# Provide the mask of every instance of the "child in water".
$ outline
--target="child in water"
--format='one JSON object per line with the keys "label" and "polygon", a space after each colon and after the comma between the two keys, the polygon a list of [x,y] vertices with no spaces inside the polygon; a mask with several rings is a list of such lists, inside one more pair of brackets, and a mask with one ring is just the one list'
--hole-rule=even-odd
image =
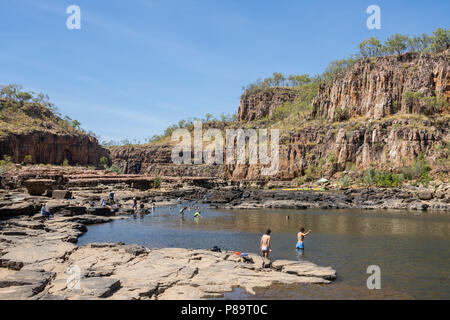
{"label": "child in water", "polygon": [[309,231],[305,233],[305,229],[303,228],[301,228],[301,230],[298,234],[298,241],[296,246],[297,250],[304,250],[304,241],[305,237],[309,235],[312,231],[310,229]]}

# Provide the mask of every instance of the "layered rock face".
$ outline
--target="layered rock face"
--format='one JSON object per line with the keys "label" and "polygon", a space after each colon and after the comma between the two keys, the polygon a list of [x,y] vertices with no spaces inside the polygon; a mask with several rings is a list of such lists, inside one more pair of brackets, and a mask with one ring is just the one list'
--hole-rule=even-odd
{"label": "layered rock face", "polygon": [[[450,97],[448,61],[448,51],[437,55],[407,54],[360,61],[334,81],[321,85],[318,93],[313,102],[313,110],[308,123],[300,124],[296,132],[289,132],[280,143],[280,164],[278,174],[270,179],[279,180],[290,180],[302,175],[306,169],[312,166],[318,167],[326,177],[345,169],[348,163],[355,165],[357,169],[372,167],[387,170],[396,170],[408,165],[421,154],[425,155],[430,164],[435,167],[439,161],[448,159],[447,151],[443,147],[449,140],[448,106],[440,113],[429,114],[431,100],[425,98],[440,97],[448,102]],[[259,92],[250,97],[244,94],[239,111],[240,120],[260,119],[271,112],[279,105],[280,98],[271,108],[265,105],[271,101],[267,97],[278,90],[293,91],[292,95],[279,94],[288,101],[295,99],[294,90],[286,88],[275,88],[266,96]],[[234,180],[264,180],[260,173],[260,166],[244,165],[228,166],[226,173],[227,178]],[[406,99],[407,93],[419,93],[425,99]],[[436,169],[448,175],[449,168],[445,164]]]}
{"label": "layered rock face", "polygon": [[224,178],[224,167],[221,165],[178,165],[174,164],[171,157],[171,153],[173,145],[153,145],[133,147],[126,147],[112,148],[110,151],[113,164],[120,168],[124,173],[131,174],[145,174],[154,176],[169,177],[196,177],[215,178],[220,179]]}
{"label": "layered rock face", "polygon": [[426,97],[430,97],[442,95],[449,99],[450,95],[448,60],[449,51],[436,55],[410,53],[398,56],[390,56],[360,61],[341,77],[331,83],[323,84],[319,89],[318,94],[313,103],[314,108],[313,117],[321,117],[331,121],[339,120],[338,109],[343,110],[347,109],[350,117],[365,116],[371,119],[379,119],[398,112],[409,113],[423,113],[423,106],[419,103],[412,103],[405,98],[405,92],[419,92]]}
{"label": "layered rock face", "polygon": [[100,163],[100,158],[108,156],[107,151],[99,145],[97,139],[87,135],[73,134],[74,135],[63,134],[59,134],[43,131],[36,131],[31,133],[19,134],[10,134],[4,137],[0,138],[0,159],[6,155],[10,156],[13,162],[18,163],[23,162],[26,156],[30,155],[32,159],[32,163],[43,164],[62,164],[65,159],[71,164],[89,165],[90,164],[94,165]]}
{"label": "layered rock face", "polygon": [[[343,124],[336,127],[328,124],[313,126],[291,134],[280,147],[279,164],[279,169],[277,174],[270,179],[275,180],[291,180],[302,175],[308,167],[314,166],[323,172],[323,176],[330,176],[334,173],[344,171],[349,163],[359,169],[363,169],[371,167],[384,170],[399,169],[411,164],[420,154],[424,154],[429,162],[433,164],[448,157],[446,151],[440,148],[442,141],[448,141],[450,137],[448,122],[441,123],[411,119],[389,119],[379,122],[355,122],[353,128],[347,124]],[[242,180],[261,181],[266,178],[260,174],[261,165],[236,165],[227,168],[227,178],[237,181]],[[435,169],[448,175],[449,167],[442,166]]]}
{"label": "layered rock face", "polygon": [[272,115],[276,108],[282,105],[286,102],[291,102],[295,100],[297,93],[295,90],[288,88],[268,88],[270,89],[260,90],[254,93],[245,92],[242,96],[237,116],[237,121],[251,121],[261,119],[267,116],[272,116]]}

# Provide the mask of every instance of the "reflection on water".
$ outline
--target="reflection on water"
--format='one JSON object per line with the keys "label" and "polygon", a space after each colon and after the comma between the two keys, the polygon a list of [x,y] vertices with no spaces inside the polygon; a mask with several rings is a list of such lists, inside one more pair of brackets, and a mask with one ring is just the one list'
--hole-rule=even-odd
{"label": "reflection on water", "polygon": [[[278,286],[259,291],[257,298],[328,299],[350,298],[385,299],[396,298],[449,299],[449,276],[450,217],[444,214],[400,212],[372,212],[354,210],[334,211],[308,210],[304,211],[290,210],[245,210],[231,211],[202,208],[202,218],[193,219],[193,211],[186,212],[183,219],[178,215],[179,208],[157,208],[153,214],[91,227],[88,233],[79,240],[81,245],[92,242],[116,242],[135,243],[151,247],[179,247],[201,249],[217,246],[224,250],[234,250],[244,252],[258,252],[260,237],[269,227],[272,231],[272,259],[304,259],[320,265],[331,266],[338,271],[338,278],[335,283],[322,289],[308,286],[295,289]],[[367,269],[371,264],[380,266],[382,274],[382,290],[378,292],[369,291],[366,287]],[[297,233],[301,227],[313,230],[312,234],[305,240],[305,251],[299,252],[295,249]],[[237,293],[241,299],[246,297],[239,290],[225,297],[233,298]]]}

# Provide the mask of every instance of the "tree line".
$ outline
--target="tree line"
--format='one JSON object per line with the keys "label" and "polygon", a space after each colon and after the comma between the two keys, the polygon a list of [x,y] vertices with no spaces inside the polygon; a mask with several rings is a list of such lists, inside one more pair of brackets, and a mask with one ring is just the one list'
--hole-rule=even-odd
{"label": "tree line", "polygon": [[374,57],[379,57],[410,52],[425,53],[437,53],[445,51],[450,48],[450,29],[445,30],[439,27],[432,35],[425,34],[410,37],[406,35],[396,34],[389,37],[382,43],[378,38],[372,37],[361,42],[358,46],[359,52],[347,58],[333,61],[328,65],[323,73],[316,76],[311,76],[306,74],[300,75],[285,75],[282,73],[276,72],[270,77],[263,79],[259,79],[255,82],[243,87],[243,90],[250,93],[274,87],[285,87],[300,88],[307,84],[318,83],[335,79],[339,75],[344,71],[362,59]]}
{"label": "tree line", "polygon": [[364,58],[373,57],[377,57],[397,54],[397,55],[409,52],[428,53],[437,53],[450,49],[450,29],[446,30],[440,28],[435,30],[432,35],[425,34],[425,33],[419,36],[407,36],[409,35],[396,34],[389,37],[382,43],[378,38],[372,37],[363,41],[359,44],[360,56]]}
{"label": "tree line", "polygon": [[[230,115],[222,113],[217,117],[210,113],[208,113],[202,118],[193,117],[186,119],[182,119],[176,124],[174,124],[166,128],[162,134],[156,134],[150,137],[144,139],[143,143],[147,144],[157,142],[171,136],[174,131],[178,129],[187,129],[191,132],[194,128],[194,121],[201,121],[204,127],[213,126],[216,128],[223,128],[229,124],[236,121],[236,114]],[[143,142],[140,140],[134,139],[133,140],[127,139],[123,139],[118,141],[116,140],[102,141],[101,144],[106,147],[139,145]]]}

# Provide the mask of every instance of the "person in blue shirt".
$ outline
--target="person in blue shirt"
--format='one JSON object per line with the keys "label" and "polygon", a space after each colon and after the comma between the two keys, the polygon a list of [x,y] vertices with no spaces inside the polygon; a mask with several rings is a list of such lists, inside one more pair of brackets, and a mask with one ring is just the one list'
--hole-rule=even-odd
{"label": "person in blue shirt", "polygon": [[47,217],[49,220],[51,216],[53,216],[53,214],[51,214],[51,212],[47,209],[46,204],[43,204],[42,208],[41,206],[41,215]]}

